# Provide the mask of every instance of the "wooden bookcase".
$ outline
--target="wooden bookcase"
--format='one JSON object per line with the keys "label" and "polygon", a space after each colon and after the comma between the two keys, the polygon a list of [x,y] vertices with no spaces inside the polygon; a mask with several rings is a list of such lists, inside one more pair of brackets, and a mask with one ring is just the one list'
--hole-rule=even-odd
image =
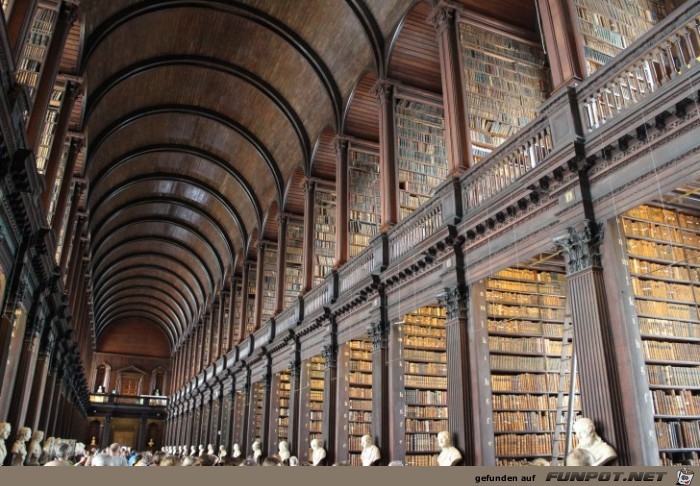
{"label": "wooden bookcase", "polygon": [[254,437],[249,437],[249,443],[251,443],[256,439],[265,440],[262,436],[263,406],[264,396],[264,382],[257,382],[252,385],[251,394],[252,392],[252,404],[250,412],[253,423],[253,427]]}
{"label": "wooden bookcase", "polygon": [[381,209],[379,177],[379,156],[377,152],[369,150],[351,143],[348,154],[348,164],[349,196],[348,207],[349,211],[348,234],[349,254],[350,258],[354,257],[370,244],[370,240],[378,233]]}
{"label": "wooden bookcase", "polygon": [[444,125],[444,111],[441,105],[434,101],[423,101],[398,95],[395,110],[396,122],[397,156],[399,171],[399,197],[400,219],[404,219],[427,201],[433,195],[433,190],[445,180],[449,172],[446,156]]}
{"label": "wooden bookcase", "polygon": [[245,324],[241,322],[242,316],[243,296],[244,296],[242,283],[242,279],[237,277],[235,281],[234,290],[233,288],[234,295],[233,320],[232,325],[234,326],[232,336],[232,341],[231,345],[232,347],[240,342],[242,327]]}
{"label": "wooden bookcase", "polygon": [[326,189],[317,187],[314,193],[314,228],[315,232],[314,249],[314,285],[319,285],[332,270],[334,265],[335,259],[336,194]]}
{"label": "wooden bookcase", "polygon": [[264,252],[263,273],[262,318],[261,323],[263,324],[269,319],[274,316],[276,305],[277,268],[277,246],[266,242]]}
{"label": "wooden bookcase", "polygon": [[344,349],[348,363],[348,372],[345,378],[345,382],[347,397],[348,428],[347,432],[348,448],[348,459],[352,466],[361,466],[361,437],[366,434],[371,435],[372,405],[372,342],[360,340],[353,340],[348,342]]}
{"label": "wooden bookcase", "polygon": [[[57,81],[54,86],[49,103],[45,118],[41,136],[36,152],[36,165],[38,172],[44,174],[53,142],[56,126],[65,92],[66,85],[65,82]],[[57,182],[61,179],[57,178]],[[54,191],[58,191],[57,187]]]}
{"label": "wooden bookcase", "polygon": [[38,85],[42,67],[44,63],[58,16],[58,12],[53,8],[48,8],[43,3],[37,6],[31,28],[18,65],[16,73],[16,82],[27,87],[27,94],[32,103],[35,96],[35,90]]}
{"label": "wooden bookcase", "polygon": [[247,303],[246,302],[247,310],[246,335],[252,334],[255,330],[255,310],[256,288],[257,267],[257,263],[254,263],[249,266],[248,274]]}
{"label": "wooden bookcase", "polygon": [[295,302],[302,289],[303,239],[303,222],[295,221],[290,219],[287,224],[287,238],[286,257],[285,280],[285,289],[284,302],[286,307]]}
{"label": "wooden bookcase", "polygon": [[231,299],[233,298],[232,291],[223,292],[223,321],[221,338],[221,351],[223,355],[232,347],[232,343],[229,341],[232,322],[231,323],[230,307]]}
{"label": "wooden bookcase", "polygon": [[700,447],[700,215],[684,213],[678,210],[645,205],[629,211],[620,218],[624,236],[631,285],[635,298],[636,319],[641,339],[641,351],[646,367],[649,389],[653,400],[655,427],[662,465],[687,464],[699,465]]}
{"label": "wooden bookcase", "polygon": [[243,432],[246,402],[246,392],[243,390],[238,390],[235,392],[234,405],[234,416],[232,420],[233,437],[231,438],[232,445],[237,443],[241,448],[241,450],[245,457],[247,448],[246,444],[241,443]]}
{"label": "wooden bookcase", "polygon": [[[566,300],[565,269],[547,271],[525,268],[507,268],[486,279],[486,304],[493,415],[497,465],[522,465],[537,457],[551,458],[556,423]],[[574,409],[580,410],[579,396],[575,394]],[[570,376],[563,388],[568,391]]]}
{"label": "wooden bookcase", "polygon": [[410,466],[437,466],[437,459],[439,452],[437,437],[438,431],[448,431],[446,341],[445,308],[437,306],[426,306],[404,316],[401,326],[402,338],[402,354],[404,358],[403,375],[405,403],[405,465]]}
{"label": "wooden bookcase", "polygon": [[[277,373],[277,386],[274,392],[276,396],[276,411],[277,443],[288,440],[289,422],[289,403],[291,388],[291,377],[289,369]],[[275,451],[270,451],[271,455]]]}
{"label": "wooden bookcase", "polygon": [[665,17],[667,13],[663,0],[574,0],[580,35],[583,41],[583,48],[586,64],[586,68],[589,75],[593,73],[608,62]]}
{"label": "wooden bookcase", "polygon": [[543,68],[544,54],[536,44],[517,39],[462,21],[459,27],[460,33],[461,53],[469,120],[471,153],[476,164],[537,116],[538,110],[544,101],[549,90],[547,73]]}

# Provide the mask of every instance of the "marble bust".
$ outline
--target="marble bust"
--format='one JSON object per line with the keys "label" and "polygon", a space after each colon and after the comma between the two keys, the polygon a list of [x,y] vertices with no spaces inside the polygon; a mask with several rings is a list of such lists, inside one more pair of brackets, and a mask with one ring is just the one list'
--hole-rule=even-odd
{"label": "marble bust", "polygon": [[441,451],[438,457],[438,462],[439,466],[453,466],[457,464],[462,460],[462,456],[459,450],[451,445],[451,440],[449,434],[445,431],[438,432],[437,440]]}
{"label": "marble bust", "polygon": [[2,466],[7,455],[7,447],[5,441],[9,436],[11,432],[11,425],[5,421],[0,424],[0,466]]}
{"label": "marble bust", "polygon": [[617,458],[616,450],[608,444],[597,434],[593,421],[589,418],[581,417],[574,423],[573,428],[579,440],[579,446],[575,449],[583,449],[591,455],[591,466],[597,466],[604,465]]}
{"label": "marble bust", "polygon": [[241,452],[239,444],[235,443],[234,442],[233,449],[232,458],[237,458],[241,456]]}
{"label": "marble bust", "polygon": [[227,456],[227,452],[224,445],[223,444],[219,446],[219,452],[218,457],[220,461],[223,461]]}
{"label": "marble bust", "polygon": [[381,457],[379,449],[374,443],[370,435],[364,435],[361,439],[362,450],[361,457],[361,461],[363,466],[371,466],[375,464]]}
{"label": "marble bust", "polygon": [[42,453],[41,441],[43,440],[44,436],[44,431],[35,431],[27,448],[27,455],[25,464],[28,466],[38,466],[40,465],[39,461],[41,457]]}
{"label": "marble bust", "polygon": [[325,465],[326,451],[321,445],[321,441],[317,439],[313,439],[310,444],[312,451],[312,466],[321,466]]}
{"label": "marble bust", "polygon": [[256,439],[252,444],[253,458],[254,461],[259,462],[260,459],[262,455],[261,444],[260,440]]}
{"label": "marble bust", "polygon": [[15,441],[11,450],[11,466],[23,466],[27,453],[25,444],[31,437],[32,433],[30,428],[26,427],[19,428],[19,430]]}
{"label": "marble bust", "polygon": [[287,441],[283,440],[279,442],[278,447],[278,454],[279,458],[282,462],[287,461],[288,461],[291,455]]}
{"label": "marble bust", "polygon": [[212,444],[208,444],[207,449],[207,454],[210,455],[215,455],[215,453],[214,448]]}

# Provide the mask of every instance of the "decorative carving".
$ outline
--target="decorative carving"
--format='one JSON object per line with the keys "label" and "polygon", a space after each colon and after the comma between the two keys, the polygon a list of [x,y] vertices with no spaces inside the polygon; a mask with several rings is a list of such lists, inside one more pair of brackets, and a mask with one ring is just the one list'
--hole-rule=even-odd
{"label": "decorative carving", "polygon": [[335,367],[337,359],[337,348],[334,344],[325,345],[321,354],[324,359],[325,365],[326,368]]}
{"label": "decorative carving", "polygon": [[435,27],[438,36],[442,34],[447,27],[451,24],[456,14],[456,10],[454,7],[440,1],[433,9],[426,19],[427,22]]}
{"label": "decorative carving", "polygon": [[446,316],[448,321],[459,318],[466,319],[467,317],[467,306],[468,290],[462,286],[460,285],[453,288],[445,287],[443,291],[436,296],[440,304],[446,308]]}
{"label": "decorative carving", "polygon": [[601,266],[600,255],[600,244],[602,240],[603,227],[601,223],[594,223],[588,220],[584,220],[578,227],[569,227],[566,233],[555,236],[554,241],[557,246],[563,249],[565,259],[567,268],[567,274],[571,274],[589,268]]}
{"label": "decorative carving", "polygon": [[315,182],[309,179],[306,179],[303,184],[304,189],[305,193],[309,196],[312,196],[314,192],[315,186]]}
{"label": "decorative carving", "polygon": [[334,138],[333,143],[335,153],[337,157],[342,157],[346,152],[348,148],[349,144],[349,138],[339,135]]}
{"label": "decorative carving", "polygon": [[376,350],[388,347],[388,340],[389,328],[380,321],[378,321],[370,324],[367,328],[367,333],[371,339],[373,344],[373,349]]}
{"label": "decorative carving", "polygon": [[382,105],[391,99],[395,85],[393,82],[385,78],[379,78],[376,82],[372,88],[371,93],[376,99],[378,104]]}

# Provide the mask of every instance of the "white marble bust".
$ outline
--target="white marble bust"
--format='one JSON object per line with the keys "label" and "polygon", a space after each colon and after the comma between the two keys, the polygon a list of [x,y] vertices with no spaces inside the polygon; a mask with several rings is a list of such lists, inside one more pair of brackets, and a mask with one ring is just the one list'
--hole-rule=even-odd
{"label": "white marble bust", "polygon": [[289,448],[288,442],[284,440],[283,440],[279,442],[278,447],[278,455],[280,460],[284,462],[284,461],[288,461],[291,455]]}
{"label": "white marble bust", "polygon": [[252,444],[253,460],[257,462],[259,461],[262,455],[261,444],[260,440],[256,439]]}
{"label": "white marble bust", "polygon": [[317,439],[313,439],[310,444],[312,451],[312,466],[318,466],[325,465],[326,451],[321,445],[321,441]]}
{"label": "white marble bust", "polygon": [[371,466],[380,459],[381,455],[378,447],[374,444],[372,439],[370,435],[365,435],[361,437],[362,450],[361,457],[361,461],[363,466]]}
{"label": "white marble bust", "polygon": [[579,440],[579,444],[577,448],[583,449],[589,453],[591,457],[591,466],[597,466],[603,465],[617,458],[616,450],[608,444],[596,433],[595,426],[592,420],[588,418],[582,417],[574,423],[573,428]]}
{"label": "white marble bust", "polygon": [[438,432],[437,440],[441,451],[438,457],[438,462],[439,466],[451,466],[455,465],[461,461],[462,456],[459,450],[451,445],[451,440],[449,434],[445,431]]}
{"label": "white marble bust", "polygon": [[224,445],[223,444],[219,446],[219,452],[218,457],[220,461],[224,460],[227,456],[227,452]]}
{"label": "white marble bust", "polygon": [[44,431],[35,431],[27,448],[27,455],[25,463],[28,466],[38,466],[42,453],[41,442],[44,437]]}
{"label": "white marble bust", "polygon": [[5,441],[9,436],[11,432],[11,424],[3,421],[0,425],[0,466],[2,466],[7,455],[7,447]]}
{"label": "white marble bust", "polygon": [[25,444],[31,437],[32,433],[30,428],[26,427],[21,427],[18,432],[17,437],[12,447],[11,452],[12,455],[11,466],[23,466],[27,453]]}
{"label": "white marble bust", "polygon": [[215,453],[214,448],[212,444],[208,444],[207,449],[207,454],[210,455],[215,455]]}
{"label": "white marble bust", "polygon": [[235,443],[234,442],[233,449],[232,458],[237,458],[241,456],[241,452],[239,444]]}

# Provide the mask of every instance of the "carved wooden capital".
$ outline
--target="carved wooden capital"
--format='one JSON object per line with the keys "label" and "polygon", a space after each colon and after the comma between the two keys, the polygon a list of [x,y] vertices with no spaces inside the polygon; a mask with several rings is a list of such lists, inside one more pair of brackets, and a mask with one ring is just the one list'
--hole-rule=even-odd
{"label": "carved wooden capital", "polygon": [[589,268],[601,266],[600,251],[600,245],[602,241],[603,227],[601,223],[594,223],[588,220],[585,220],[576,226],[567,228],[566,233],[555,236],[554,241],[557,246],[562,248],[566,263],[568,275]]}
{"label": "carved wooden capital", "polygon": [[337,347],[332,344],[328,344],[330,345],[325,345],[321,354],[324,359],[326,369],[336,366],[337,356]]}
{"label": "carved wooden capital", "polygon": [[459,318],[466,319],[467,317],[467,306],[468,290],[462,286],[460,285],[453,288],[445,287],[443,291],[436,296],[440,304],[446,308],[446,316],[448,321]]}
{"label": "carved wooden capital", "polygon": [[339,157],[343,156],[346,152],[348,148],[349,144],[349,140],[346,136],[338,135],[333,139],[333,144],[336,156]]}
{"label": "carved wooden capital", "polygon": [[455,17],[456,13],[456,8],[443,2],[439,2],[433,9],[426,19],[428,23],[434,26],[438,35],[441,35],[444,31],[451,23]]}
{"label": "carved wooden capital", "polygon": [[386,103],[391,97],[393,93],[394,87],[394,83],[387,79],[383,78],[377,80],[371,90],[371,94],[376,98],[378,104],[382,105]]}
{"label": "carved wooden capital", "polygon": [[372,341],[373,349],[376,350],[388,347],[388,340],[389,328],[380,321],[371,323],[368,327],[366,331]]}

